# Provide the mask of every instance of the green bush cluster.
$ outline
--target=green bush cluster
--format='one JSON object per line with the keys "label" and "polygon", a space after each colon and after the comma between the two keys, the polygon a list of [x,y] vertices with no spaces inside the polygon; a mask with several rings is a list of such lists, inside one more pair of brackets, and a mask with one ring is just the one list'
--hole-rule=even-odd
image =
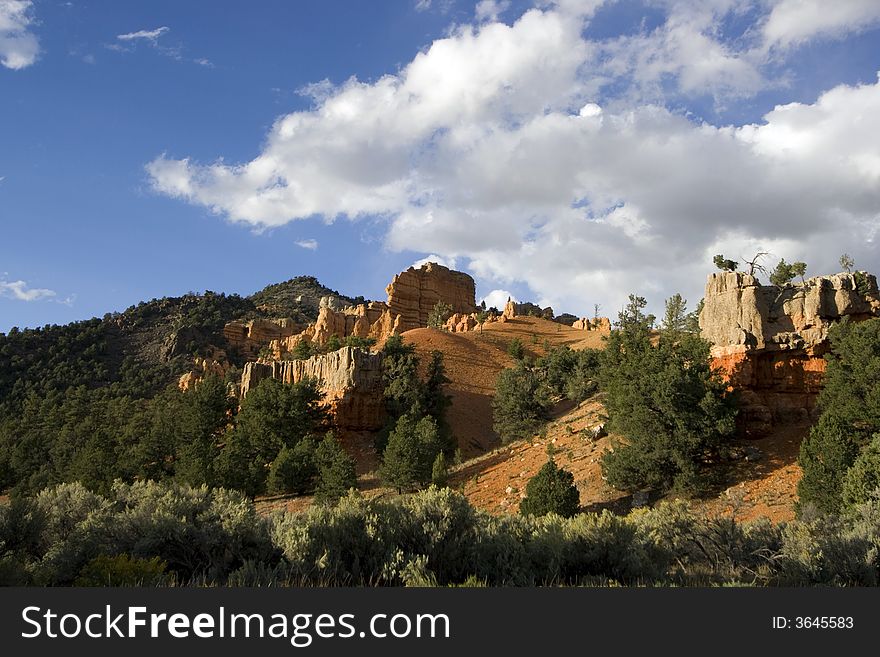
{"label": "green bush cluster", "polygon": [[283,585],[370,586],[475,584],[495,586],[568,585],[877,585],[880,572],[880,500],[874,496],[843,518],[823,517],[774,525],[765,521],[741,524],[728,518],[696,516],[683,501],[621,515],[584,513],[566,519],[558,514],[496,517],[473,509],[459,492],[435,488],[395,500],[344,497],[336,506],[318,505],[298,514],[279,512],[267,518],[256,515],[252,502],[239,494],[220,489],[150,482],[114,485],[108,496],[96,495],[78,484],[64,484],[0,507],[0,584],[86,585]]}

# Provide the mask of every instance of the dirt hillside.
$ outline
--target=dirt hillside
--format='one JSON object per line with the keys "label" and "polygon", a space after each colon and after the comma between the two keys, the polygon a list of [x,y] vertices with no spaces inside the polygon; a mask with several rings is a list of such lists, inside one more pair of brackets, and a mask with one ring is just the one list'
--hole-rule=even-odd
{"label": "dirt hillside", "polygon": [[518,338],[532,356],[544,356],[547,346],[569,345],[575,348],[602,348],[601,336],[598,332],[577,330],[561,324],[535,317],[523,316],[501,323],[485,323],[482,332],[478,330],[465,333],[450,333],[428,328],[410,330],[403,334],[404,341],[414,345],[423,363],[427,362],[431,352],[436,349],[443,352],[447,375],[451,380],[448,390],[452,398],[452,406],[448,414],[452,428],[465,458],[477,456],[501,445],[498,436],[492,429],[492,416],[491,403],[497,377],[502,370],[513,365],[513,360],[506,352],[508,344]]}

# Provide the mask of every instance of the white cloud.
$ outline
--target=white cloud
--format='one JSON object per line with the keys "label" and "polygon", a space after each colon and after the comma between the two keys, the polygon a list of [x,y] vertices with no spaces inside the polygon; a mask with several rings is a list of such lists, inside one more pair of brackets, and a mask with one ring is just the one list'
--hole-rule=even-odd
{"label": "white cloud", "polygon": [[18,70],[28,67],[35,62],[40,51],[38,39],[29,29],[33,22],[31,11],[33,3],[29,0],[0,0],[0,65],[13,70]]}
{"label": "white cloud", "polygon": [[[586,316],[597,302],[612,316],[631,291],[656,300],[678,291],[696,302],[714,253],[749,257],[751,250],[773,250],[776,256],[807,261],[814,272],[831,270],[844,250],[865,266],[877,263],[875,240],[880,222],[880,83],[835,87],[811,103],[780,105],[754,125],[730,126],[699,123],[665,107],[651,86],[672,80],[685,95],[708,87],[720,93],[749,94],[765,85],[752,41],[737,50],[723,43],[713,26],[718,18],[740,10],[732,0],[693,4],[669,0],[667,20],[653,32],[600,43],[584,38],[584,16],[558,6],[527,12],[512,25],[461,26],[414,57],[399,73],[367,83],[352,79],[338,86],[321,83],[312,110],[283,115],[274,124],[259,155],[249,162],[203,164],[162,155],[146,166],[155,189],[259,229],[319,215],[329,218],[379,215],[387,222],[386,247],[454,258],[484,285],[502,288],[525,282],[545,306]],[[633,91],[606,103],[602,91],[610,76]]]}
{"label": "white cloud", "polygon": [[116,39],[123,41],[145,40],[150,41],[155,43],[159,38],[161,36],[170,30],[170,28],[163,26],[152,30],[141,30],[133,32],[117,35]]}
{"label": "white cloud", "polygon": [[300,247],[309,250],[313,250],[313,251],[318,249],[319,243],[314,239],[305,239],[294,242]]}
{"label": "white cloud", "polygon": [[487,308],[491,308],[494,307],[503,310],[509,298],[510,299],[518,303],[518,299],[508,291],[503,289],[494,289],[483,297],[480,302],[485,302]]}
{"label": "white cloud", "polygon": [[443,257],[435,254],[431,254],[414,262],[412,267],[419,268],[429,263],[435,263],[446,267],[453,270],[457,269],[458,263],[456,258],[452,257]]}
{"label": "white cloud", "polygon": [[48,289],[34,288],[30,288],[24,280],[10,281],[0,280],[0,297],[5,297],[28,302],[54,297],[56,296],[56,292]]}
{"label": "white cloud", "polygon": [[475,17],[478,22],[489,21],[497,21],[500,15],[509,9],[510,5],[510,0],[480,0],[475,7]]}
{"label": "white cloud", "polygon": [[838,38],[850,33],[862,31],[880,22],[880,2],[875,0],[777,0],[763,27],[763,34],[767,46],[775,46],[786,47],[799,45],[816,37],[825,37]]}

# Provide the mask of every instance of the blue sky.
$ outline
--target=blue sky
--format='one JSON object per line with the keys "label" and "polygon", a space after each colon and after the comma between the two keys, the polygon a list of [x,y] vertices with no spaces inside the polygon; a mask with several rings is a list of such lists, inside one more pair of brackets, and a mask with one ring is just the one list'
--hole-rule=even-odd
{"label": "blue sky", "polygon": [[765,249],[777,257],[806,260],[813,275],[835,270],[838,256],[848,250],[861,268],[878,271],[876,235],[880,219],[880,4],[874,0],[784,0],[481,2],[406,0],[375,2],[68,2],[0,0],[0,331],[94,317],[150,298],[208,289],[245,294],[303,273],[347,294],[381,299],[392,275],[428,255],[469,272],[478,280],[478,294],[537,301],[575,314],[591,314],[595,302],[612,316],[629,292],[639,292],[657,305],[676,290],[697,301],[714,252],[738,258]]}

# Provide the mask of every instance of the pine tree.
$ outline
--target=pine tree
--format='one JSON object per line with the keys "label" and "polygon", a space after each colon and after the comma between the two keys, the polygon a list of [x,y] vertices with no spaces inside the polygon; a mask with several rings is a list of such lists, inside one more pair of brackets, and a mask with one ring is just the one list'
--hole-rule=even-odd
{"label": "pine tree", "polygon": [[445,487],[448,482],[448,469],[446,459],[443,451],[440,451],[437,455],[433,463],[432,468],[431,483],[439,487]]}
{"label": "pine tree", "polygon": [[824,512],[836,513],[841,509],[843,480],[862,450],[869,442],[873,434],[880,432],[880,317],[856,323],[845,320],[831,327],[829,334],[831,352],[826,356],[827,364],[823,389],[819,397],[820,418],[801,447],[799,460],[803,473],[798,489],[800,507],[814,506]]}
{"label": "pine tree", "polygon": [[432,466],[437,456],[442,450],[439,434],[435,420],[429,416],[417,417],[409,414],[401,417],[389,437],[387,446],[384,453],[381,471],[383,479],[400,492],[417,488],[425,485],[431,480]]}
{"label": "pine tree", "polygon": [[293,447],[284,446],[273,461],[268,473],[267,490],[271,493],[285,493],[304,494],[312,490],[317,472],[317,467],[315,461],[316,442],[309,436],[301,440]]}
{"label": "pine tree", "polygon": [[516,367],[503,370],[496,381],[495,395],[492,402],[493,414],[493,428],[504,442],[531,436],[545,423],[551,403],[547,386],[541,381],[536,370],[520,362]]}
{"label": "pine tree", "polygon": [[600,386],[606,394],[605,403],[611,430],[625,438],[602,457],[603,472],[611,485],[624,490],[651,488],[663,491],[673,488],[683,491],[699,490],[706,482],[706,464],[720,454],[726,438],[733,433],[736,408],[723,383],[709,365],[709,344],[697,336],[687,333],[676,336],[661,333],[658,344],[654,344],[650,328],[653,318],[643,313],[645,300],[631,295],[630,303],[620,314],[618,321],[619,330],[612,332],[601,355]]}
{"label": "pine tree", "polygon": [[315,496],[317,500],[324,502],[332,502],[347,494],[349,488],[357,488],[357,477],[354,459],[347,453],[332,433],[327,433],[325,437],[315,450],[315,461],[318,473],[318,483]]}

